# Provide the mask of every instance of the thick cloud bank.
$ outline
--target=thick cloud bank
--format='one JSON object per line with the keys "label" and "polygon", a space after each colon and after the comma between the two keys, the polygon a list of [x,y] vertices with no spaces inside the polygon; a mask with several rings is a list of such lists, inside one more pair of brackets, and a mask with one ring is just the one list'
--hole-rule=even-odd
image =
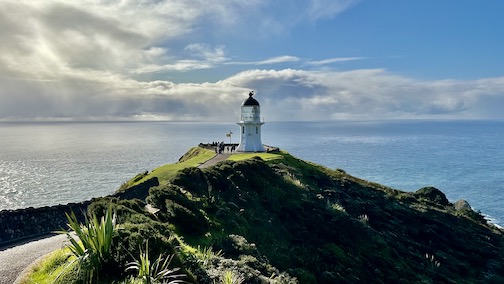
{"label": "thick cloud bank", "polygon": [[[309,119],[357,119],[439,117],[503,118],[502,111],[495,105],[502,105],[504,98],[504,77],[469,80],[420,80],[395,74],[383,69],[363,69],[340,71],[324,68],[325,64],[366,59],[364,57],[332,58],[316,61],[286,54],[255,61],[237,60],[227,53],[225,44],[206,44],[203,34],[229,32],[238,38],[243,31],[258,37],[265,37],[284,32],[293,26],[333,17],[355,5],[356,1],[308,1],[304,4],[288,5],[282,1],[186,1],[109,1],[7,1],[0,3],[0,105],[0,120],[159,119],[187,120],[192,119],[233,120],[237,117],[238,107],[250,90],[255,90],[269,120]],[[220,80],[190,79],[198,77],[201,70],[211,70],[212,74],[220,74]],[[258,14],[263,15],[251,27],[242,23]],[[281,2],[288,8],[282,13],[269,12]],[[185,76],[186,80],[175,80],[173,76]],[[280,64],[297,64],[290,68]]]}

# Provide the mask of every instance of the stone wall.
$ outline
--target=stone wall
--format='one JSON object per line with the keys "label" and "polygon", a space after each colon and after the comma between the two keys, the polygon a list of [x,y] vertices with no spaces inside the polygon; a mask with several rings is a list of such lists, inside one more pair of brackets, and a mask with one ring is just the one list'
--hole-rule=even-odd
{"label": "stone wall", "polygon": [[48,207],[19,209],[17,210],[8,210],[0,211],[0,245],[3,245],[13,241],[45,235],[61,229],[67,229],[67,221],[65,213],[73,211],[80,220],[83,220],[84,214],[90,201],[79,203],[72,203],[65,205],[60,205]]}
{"label": "stone wall", "polygon": [[[46,235],[62,229],[68,229],[67,224],[67,219],[65,214],[73,211],[82,223],[84,220],[84,216],[88,206],[93,200],[79,203],[71,203],[64,205],[49,206],[37,208],[30,207],[25,209],[9,210],[0,211],[0,246],[16,241]],[[122,199],[130,199],[134,198],[145,199],[148,195],[148,191],[150,187],[159,185],[158,178],[153,178],[134,186],[122,192],[110,196]]]}

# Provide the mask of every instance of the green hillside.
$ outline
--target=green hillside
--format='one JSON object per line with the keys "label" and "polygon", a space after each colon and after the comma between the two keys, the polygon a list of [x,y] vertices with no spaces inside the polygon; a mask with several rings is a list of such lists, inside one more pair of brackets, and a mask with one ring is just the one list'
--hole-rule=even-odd
{"label": "green hillside", "polygon": [[[124,272],[125,266],[148,241],[150,255],[174,254],[173,265],[182,269],[190,283],[504,283],[504,238],[501,230],[485,221],[481,214],[466,208],[456,209],[439,190],[428,186],[410,194],[353,177],[340,170],[333,170],[298,159],[284,152],[275,153],[266,160],[252,156],[235,157],[211,167],[202,169],[195,167],[208,152],[192,149],[177,166],[164,166],[127,183],[132,185],[150,178],[159,178],[159,186],[152,187],[146,200],[123,200],[104,198],[89,206],[89,211],[102,215],[109,203],[114,204],[118,215],[119,230],[115,233],[112,248],[114,252],[101,271],[100,283],[123,283],[129,274]],[[235,282],[225,282],[225,275],[234,277]],[[149,212],[145,210],[146,203],[157,209]],[[128,191],[128,186],[124,186],[123,191]]]}

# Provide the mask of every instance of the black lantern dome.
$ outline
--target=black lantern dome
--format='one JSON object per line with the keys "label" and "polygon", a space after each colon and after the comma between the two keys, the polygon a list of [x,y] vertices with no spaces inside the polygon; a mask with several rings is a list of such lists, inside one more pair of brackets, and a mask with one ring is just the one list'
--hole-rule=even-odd
{"label": "black lantern dome", "polygon": [[258,101],[253,98],[253,97],[254,94],[252,90],[249,94],[249,96],[242,104],[242,106],[259,106],[259,105]]}

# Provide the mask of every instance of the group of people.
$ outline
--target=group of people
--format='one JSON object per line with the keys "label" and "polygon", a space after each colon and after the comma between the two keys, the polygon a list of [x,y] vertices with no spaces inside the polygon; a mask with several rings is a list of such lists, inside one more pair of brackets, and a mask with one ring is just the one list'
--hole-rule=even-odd
{"label": "group of people", "polygon": [[223,142],[212,142],[210,145],[215,148],[215,153],[220,154],[225,153],[223,152],[231,153],[235,152],[236,148],[236,145],[234,144],[227,144],[227,145]]}

